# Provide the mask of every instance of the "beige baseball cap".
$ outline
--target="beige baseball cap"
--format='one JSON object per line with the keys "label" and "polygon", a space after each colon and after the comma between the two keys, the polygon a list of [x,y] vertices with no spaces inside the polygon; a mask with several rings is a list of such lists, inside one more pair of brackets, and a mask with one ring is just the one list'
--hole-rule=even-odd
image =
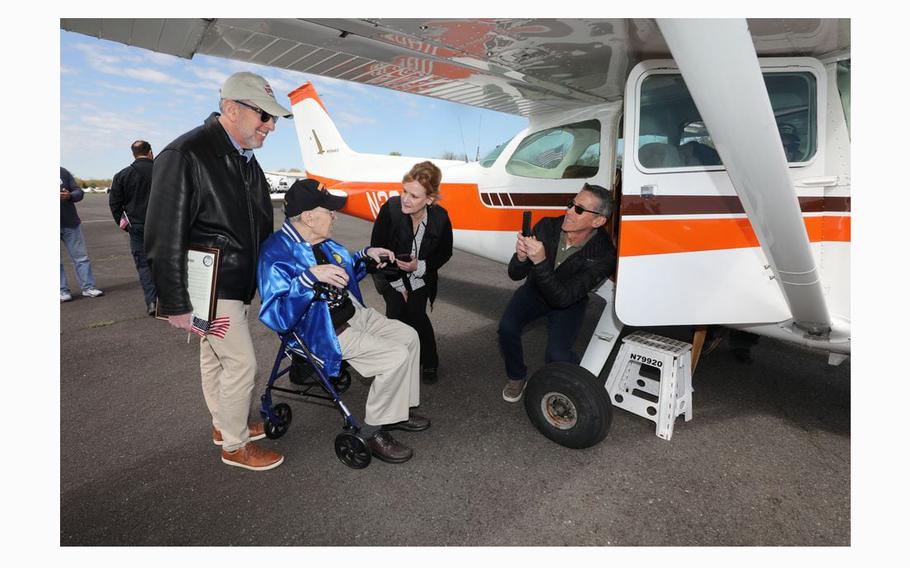
{"label": "beige baseball cap", "polygon": [[287,118],[293,118],[292,112],[278,104],[271,87],[263,77],[250,72],[237,72],[226,79],[220,90],[220,98],[228,100],[239,100],[250,101],[266,112],[274,116],[281,116]]}

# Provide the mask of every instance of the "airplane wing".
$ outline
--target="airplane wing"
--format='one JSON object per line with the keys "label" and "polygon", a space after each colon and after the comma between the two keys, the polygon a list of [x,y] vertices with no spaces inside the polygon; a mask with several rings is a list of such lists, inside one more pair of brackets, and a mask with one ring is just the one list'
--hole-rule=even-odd
{"label": "airplane wing", "polygon": [[[203,54],[357,82],[523,116],[568,110],[621,99],[628,71],[644,58],[669,57],[670,52],[655,19],[279,19],[93,19],[63,18],[62,29],[185,58]],[[785,55],[823,57],[850,48],[849,19],[758,19],[749,21],[749,28],[758,56]]]}

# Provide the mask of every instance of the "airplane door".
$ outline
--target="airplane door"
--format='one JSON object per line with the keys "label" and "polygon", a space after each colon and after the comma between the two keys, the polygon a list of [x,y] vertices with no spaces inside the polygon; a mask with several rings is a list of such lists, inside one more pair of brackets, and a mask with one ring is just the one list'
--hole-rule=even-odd
{"label": "airplane door", "polygon": [[[627,325],[743,324],[782,321],[791,315],[739,199],[682,78],[671,60],[641,62],[630,74],[625,91],[624,157],[616,299],[616,315]],[[798,198],[808,224],[824,189],[818,184],[803,182],[824,177],[825,73],[819,61],[807,58],[780,58],[760,61],[792,178],[797,182]]]}

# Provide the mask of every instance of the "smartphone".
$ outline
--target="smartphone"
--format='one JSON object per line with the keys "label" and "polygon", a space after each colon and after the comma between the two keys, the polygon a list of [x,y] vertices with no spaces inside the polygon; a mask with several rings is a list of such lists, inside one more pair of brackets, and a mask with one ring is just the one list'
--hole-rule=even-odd
{"label": "smartphone", "polygon": [[522,229],[521,234],[526,237],[532,236],[532,211],[524,211],[523,214]]}
{"label": "smartphone", "polygon": [[412,258],[411,254],[396,254],[396,259],[405,262],[410,262]]}

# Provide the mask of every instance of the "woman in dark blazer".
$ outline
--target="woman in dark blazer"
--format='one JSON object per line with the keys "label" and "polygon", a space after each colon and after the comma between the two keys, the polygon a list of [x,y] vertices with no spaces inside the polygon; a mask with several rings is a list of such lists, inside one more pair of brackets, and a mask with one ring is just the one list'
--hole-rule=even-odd
{"label": "woman in dark blazer", "polygon": [[431,162],[425,161],[415,165],[403,178],[401,196],[392,197],[384,203],[378,214],[372,231],[371,246],[380,246],[396,252],[397,274],[392,275],[385,271],[373,275],[377,290],[386,301],[386,316],[406,323],[415,329],[420,337],[422,374],[424,383],[435,383],[437,379],[438,359],[434,330],[427,313],[427,302],[432,307],[437,291],[438,271],[452,256],[452,227],[446,210],[438,205],[441,170]]}

